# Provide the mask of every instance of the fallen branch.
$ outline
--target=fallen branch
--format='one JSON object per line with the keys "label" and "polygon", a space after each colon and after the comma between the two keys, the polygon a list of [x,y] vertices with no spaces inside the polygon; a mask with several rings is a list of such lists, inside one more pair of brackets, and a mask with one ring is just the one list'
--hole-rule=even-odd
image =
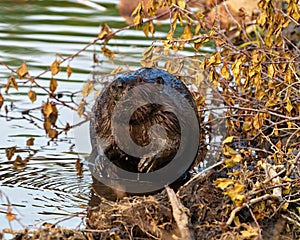
{"label": "fallen branch", "polygon": [[194,239],[193,238],[188,226],[189,220],[188,216],[186,214],[186,208],[185,208],[177,197],[174,191],[174,190],[167,186],[166,187],[167,195],[168,195],[172,208],[173,212],[173,216],[176,222],[181,235],[181,239],[190,240]]}

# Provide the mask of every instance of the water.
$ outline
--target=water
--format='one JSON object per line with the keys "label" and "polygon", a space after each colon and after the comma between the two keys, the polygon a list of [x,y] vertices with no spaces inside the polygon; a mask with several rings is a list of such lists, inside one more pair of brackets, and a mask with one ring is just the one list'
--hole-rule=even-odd
{"label": "water", "polygon": [[[0,80],[1,92],[5,99],[5,103],[0,111],[1,136],[0,141],[0,188],[2,197],[0,199],[0,229],[11,227],[16,230],[27,226],[31,228],[40,226],[45,221],[54,223],[65,219],[72,213],[78,213],[78,217],[74,217],[68,220],[60,222],[60,226],[73,227],[79,226],[82,221],[81,217],[87,206],[89,198],[91,180],[87,167],[84,167],[83,177],[78,177],[75,164],[79,156],[73,131],[60,135],[56,141],[52,141],[47,137],[43,128],[41,109],[30,111],[33,117],[25,116],[26,119],[10,119],[24,117],[20,111],[37,107],[47,100],[45,92],[38,88],[34,88],[38,95],[36,103],[31,103],[27,96],[29,89],[28,84],[24,85],[19,81],[19,90],[9,89],[9,95],[6,95],[4,85],[10,75],[10,71],[0,64]],[[94,39],[99,32],[99,25],[106,22],[114,29],[126,26],[123,18],[119,16],[116,7],[118,1],[104,0],[94,2],[103,5],[108,9],[104,12],[80,4],[76,1],[59,0],[55,1],[0,1],[0,61],[15,69],[25,60],[29,68],[29,73],[33,76],[39,74],[49,67],[55,59],[57,54],[64,56],[72,55]],[[92,46],[68,63],[74,72],[69,80],[64,72],[60,73],[55,77],[58,81],[58,91],[64,94],[63,99],[69,100],[68,94],[82,89],[83,84],[92,76],[91,72],[95,70],[92,59],[94,51],[98,51],[101,66],[96,70],[101,74],[107,74],[119,65],[132,67],[139,66],[143,50],[151,43],[140,31],[131,30],[120,33],[116,39],[111,41],[110,49],[117,52],[114,63],[110,62],[100,54],[98,45]],[[59,107],[59,126],[64,127],[67,123],[72,124],[74,113],[63,107]],[[86,124],[78,133],[84,135],[86,145],[79,150],[87,155],[90,149],[88,136],[86,132],[88,128]],[[49,87],[50,74],[45,74],[38,81],[41,86]],[[16,214],[17,220],[7,221],[6,214],[10,205],[12,209],[12,213]],[[23,159],[29,158],[28,162],[22,165],[12,164],[18,155]],[[11,160],[8,159],[5,150],[16,146],[16,151]],[[33,146],[26,146],[26,141],[31,137],[35,138]],[[6,104],[9,111],[7,118],[4,109]],[[156,36],[163,36],[164,32],[158,32]]]}
{"label": "water", "polygon": [[[90,152],[88,129],[88,122],[66,133],[60,134],[57,140],[53,141],[47,137],[43,125],[43,116],[39,107],[48,100],[48,95],[40,88],[34,87],[33,90],[37,92],[37,101],[32,104],[28,97],[29,84],[23,84],[24,80],[18,80],[19,86],[18,91],[12,88],[9,89],[9,95],[5,94],[5,85],[11,73],[6,67],[0,64],[0,91],[5,98],[5,102],[0,111],[0,192],[0,229],[11,227],[16,230],[24,227],[35,228],[46,222],[58,223],[63,226],[72,228],[82,226],[84,213],[90,199],[90,187],[92,181],[87,167],[83,166],[83,177],[78,177],[75,165],[78,158],[84,159]],[[119,15],[116,7],[118,0],[99,0],[94,2],[104,6],[108,9],[104,12],[83,5],[74,0],[38,1],[23,0],[7,1],[0,0],[0,61],[15,69],[24,61],[28,64],[30,75],[35,76],[41,73],[51,65],[57,55],[66,57],[74,54],[96,38],[100,30],[99,26],[107,22],[113,30],[121,28],[127,25]],[[58,91],[63,95],[61,99],[72,106],[70,94],[80,91],[85,83],[94,77],[96,70],[98,75],[104,75],[109,73],[118,66],[134,69],[139,67],[143,52],[153,41],[145,37],[143,31],[127,30],[120,33],[110,41],[108,48],[115,52],[115,60],[111,62],[101,54],[99,45],[93,45],[62,66],[62,71],[54,77],[58,80]],[[67,125],[79,121],[76,113],[66,107],[58,106],[59,118],[57,125],[62,129]],[[167,22],[156,29],[155,37],[165,37],[169,27]],[[37,81],[41,86],[48,87],[52,75],[48,73],[41,76]],[[10,206],[17,219],[9,222],[5,216]],[[69,63],[73,71],[72,76],[68,79],[65,68]],[[99,56],[99,66],[95,67],[93,61],[94,51]],[[6,152],[15,146],[15,152],[10,160]],[[29,138],[34,138],[34,146],[27,146],[26,143]],[[30,115],[22,115],[22,111],[30,109]],[[17,159],[29,160],[22,164],[18,164]],[[5,105],[9,111],[5,114]],[[78,216],[69,218],[72,214]]]}

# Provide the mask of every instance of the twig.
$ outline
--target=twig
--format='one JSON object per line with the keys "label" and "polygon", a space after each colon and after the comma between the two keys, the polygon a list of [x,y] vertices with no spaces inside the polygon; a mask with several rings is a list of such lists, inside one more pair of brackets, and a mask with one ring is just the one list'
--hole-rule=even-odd
{"label": "twig", "polygon": [[300,227],[300,223],[293,219],[283,214],[281,214],[281,217],[291,222],[299,227]]}
{"label": "twig", "polygon": [[209,171],[218,166],[223,164],[224,162],[224,160],[221,161],[206,168],[192,177],[189,181],[184,184],[183,187],[187,186],[188,185],[196,179],[197,179],[203,176],[203,174],[207,172],[208,171]]}
{"label": "twig", "polygon": [[174,191],[174,190],[167,186],[165,187],[172,207],[173,212],[173,216],[176,222],[181,235],[181,239],[190,240],[194,239],[193,238],[188,226],[189,222],[188,217],[186,214],[187,209],[185,208],[177,197]]}
{"label": "twig", "polygon": [[237,213],[242,209],[248,205],[250,206],[261,201],[268,200],[266,199],[273,198],[279,200],[281,199],[279,197],[275,195],[266,194],[262,196],[254,199],[252,199],[248,202],[250,203],[244,203],[240,206],[234,209],[231,213],[229,218],[226,223],[226,225],[230,225],[234,219]]}
{"label": "twig", "polygon": [[258,223],[256,218],[255,215],[254,215],[252,210],[248,204],[246,204],[247,207],[249,212],[250,212],[251,215],[258,229],[258,239],[262,239],[262,234],[261,236],[262,231],[260,226],[259,223]]}

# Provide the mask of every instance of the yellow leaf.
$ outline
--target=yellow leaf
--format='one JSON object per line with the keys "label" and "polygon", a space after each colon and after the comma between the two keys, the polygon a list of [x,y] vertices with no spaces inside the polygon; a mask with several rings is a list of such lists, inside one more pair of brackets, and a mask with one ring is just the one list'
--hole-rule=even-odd
{"label": "yellow leaf", "polygon": [[246,187],[242,184],[235,184],[234,187],[234,192],[239,193],[243,192],[245,188]]}
{"label": "yellow leaf", "polygon": [[257,239],[258,233],[258,229],[247,225],[245,224],[242,225],[247,229],[245,230],[240,231],[242,235],[242,238],[245,239]]}
{"label": "yellow leaf", "polygon": [[85,83],[83,87],[82,92],[83,97],[87,97],[89,94],[93,92],[94,88],[93,82],[92,84],[89,80],[88,82]]}
{"label": "yellow leaf", "polygon": [[98,96],[99,96],[102,91],[102,89],[99,89],[94,95],[94,99],[96,100]]}
{"label": "yellow leaf", "polygon": [[53,76],[57,74],[60,70],[60,63],[62,63],[58,60],[55,60],[50,67],[51,72]]}
{"label": "yellow leaf", "polygon": [[106,24],[106,23],[102,25],[100,33],[99,32],[98,37],[101,41],[102,40],[108,36],[106,35],[109,35],[112,31],[110,27]]}
{"label": "yellow leaf", "polygon": [[36,92],[32,90],[31,89],[28,93],[28,96],[31,101],[31,102],[35,102],[37,97],[36,94]]}
{"label": "yellow leaf", "polygon": [[[285,211],[288,209],[289,205],[289,204],[290,203],[286,202],[282,204],[281,208],[284,212]],[[283,194],[287,194],[289,193],[285,193]]]}
{"label": "yellow leaf", "polygon": [[110,59],[108,60],[113,60],[114,56],[113,50],[112,52],[110,49],[109,49],[103,46],[101,49],[104,56],[108,57]]}
{"label": "yellow leaf", "polygon": [[27,146],[33,146],[34,144],[34,142],[35,138],[31,137],[28,139],[27,138],[26,145]]}
{"label": "yellow leaf", "polygon": [[177,0],[177,4],[180,8],[185,9],[186,8],[186,4],[185,0]]}
{"label": "yellow leaf", "polygon": [[268,74],[270,78],[273,78],[275,73],[275,68],[273,64],[270,64],[268,67]]}
{"label": "yellow leaf", "polygon": [[3,105],[4,101],[4,100],[3,96],[0,92],[0,110]]}
{"label": "yellow leaf", "polygon": [[68,64],[66,69],[68,78],[70,78],[71,74],[72,74],[72,70],[69,64]]}
{"label": "yellow leaf", "polygon": [[240,224],[240,220],[238,216],[237,215],[234,219],[234,223],[236,227],[240,227],[241,223]]}
{"label": "yellow leaf", "polygon": [[141,60],[140,63],[143,67],[148,68],[155,67],[155,65],[154,61],[150,60]]}
{"label": "yellow leaf", "polygon": [[145,49],[143,53],[143,57],[146,61],[146,59],[151,59],[153,55],[154,45],[151,45],[151,46]]}
{"label": "yellow leaf", "polygon": [[211,56],[208,63],[208,66],[213,65],[219,65],[221,63],[221,59],[220,52],[217,52],[212,55]]}
{"label": "yellow leaf", "polygon": [[[237,166],[242,159],[242,156],[241,155],[236,153],[237,152],[227,152],[226,151],[227,155],[232,156],[229,158],[225,158],[224,162],[227,168],[234,167],[232,166]],[[225,156],[225,153],[224,154]]]}
{"label": "yellow leaf", "polygon": [[265,91],[260,87],[259,87],[256,89],[255,96],[258,100],[262,100],[263,99],[265,95]]}
{"label": "yellow leaf", "polygon": [[292,111],[293,107],[289,97],[288,97],[286,101],[287,103],[286,107],[285,105],[286,110],[290,113]]}
{"label": "yellow leaf", "polygon": [[184,29],[184,31],[182,35],[181,36],[182,39],[191,39],[193,35],[191,31],[191,26],[187,24]]}
{"label": "yellow leaf", "polygon": [[10,84],[17,90],[18,90],[18,85],[14,76],[12,74],[9,79]]}
{"label": "yellow leaf", "polygon": [[53,78],[51,78],[50,83],[50,87],[49,85],[50,90],[52,93],[55,92],[56,88],[57,90],[57,84],[58,86],[57,82],[58,81]]}
{"label": "yellow leaf", "polygon": [[149,33],[151,33],[153,37],[155,30],[154,25],[152,21],[144,23],[142,29],[146,37],[150,36],[149,35]]}
{"label": "yellow leaf", "polygon": [[233,156],[232,157],[231,159],[233,163],[235,163],[236,166],[238,162],[239,163],[242,159],[242,155],[241,154],[237,154]]}
{"label": "yellow leaf", "polygon": [[264,12],[260,14],[257,20],[258,25],[263,26],[264,26],[268,17],[266,13]]}
{"label": "yellow leaf", "polygon": [[243,59],[244,58],[241,57],[237,58],[232,66],[232,72],[235,78],[236,78],[240,75],[241,71],[241,68],[243,63]]}
{"label": "yellow leaf", "polygon": [[44,104],[43,109],[43,113],[45,117],[49,117],[49,116],[53,111],[51,103],[48,101]]}
{"label": "yellow leaf", "polygon": [[225,193],[225,194],[229,196],[234,203],[238,206],[241,206],[245,200],[247,196],[240,194],[244,191],[245,187],[244,185],[236,183],[233,188],[228,189]]}
{"label": "yellow leaf", "polygon": [[85,110],[85,100],[84,102],[83,98],[79,104],[77,111],[78,115],[81,116],[82,116]]}
{"label": "yellow leaf", "polygon": [[118,66],[118,67],[111,71],[112,76],[113,75],[118,73],[122,71],[123,70],[122,66]]}
{"label": "yellow leaf", "polygon": [[203,38],[200,38],[195,40],[194,43],[194,47],[197,52],[201,47],[203,47],[204,44],[209,41],[209,38],[207,37]]}
{"label": "yellow leaf", "polygon": [[238,153],[236,151],[227,145],[225,145],[227,144],[223,145],[222,150],[223,148],[223,154],[229,156],[234,156]]}
{"label": "yellow leaf", "polygon": [[223,145],[227,143],[231,143],[233,141],[234,137],[235,136],[230,136],[228,137],[224,140],[222,144],[223,144]]}
{"label": "yellow leaf", "polygon": [[258,130],[259,129],[261,129],[263,122],[263,121],[262,117],[258,114],[256,114],[253,119],[253,127]]}
{"label": "yellow leaf", "polygon": [[219,178],[215,180],[214,183],[215,184],[220,188],[224,190],[226,188],[229,186],[234,184],[234,181],[232,179],[224,178]]}
{"label": "yellow leaf", "polygon": [[228,78],[229,76],[228,66],[224,64],[221,69],[221,74],[224,78]]}
{"label": "yellow leaf", "polygon": [[144,10],[144,6],[143,1],[141,1],[132,13],[131,16],[133,17],[133,21],[135,25],[138,25],[142,23],[143,22]]}
{"label": "yellow leaf", "polygon": [[17,72],[18,78],[21,79],[26,76],[28,72],[28,68],[25,62],[24,62],[18,67]]}
{"label": "yellow leaf", "polygon": [[242,129],[243,127],[243,131],[248,131],[252,129],[252,122],[250,121],[245,121],[243,124],[243,125]]}
{"label": "yellow leaf", "polygon": [[149,35],[149,23],[147,22],[148,23],[144,23],[142,29],[146,37],[150,36]]}

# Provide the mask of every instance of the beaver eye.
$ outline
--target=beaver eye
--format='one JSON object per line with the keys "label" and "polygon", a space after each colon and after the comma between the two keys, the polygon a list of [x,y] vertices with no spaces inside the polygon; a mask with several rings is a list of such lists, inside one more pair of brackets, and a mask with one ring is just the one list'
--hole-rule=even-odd
{"label": "beaver eye", "polygon": [[117,82],[111,86],[112,90],[116,91],[122,89],[123,89],[123,84],[124,86],[123,82]]}

